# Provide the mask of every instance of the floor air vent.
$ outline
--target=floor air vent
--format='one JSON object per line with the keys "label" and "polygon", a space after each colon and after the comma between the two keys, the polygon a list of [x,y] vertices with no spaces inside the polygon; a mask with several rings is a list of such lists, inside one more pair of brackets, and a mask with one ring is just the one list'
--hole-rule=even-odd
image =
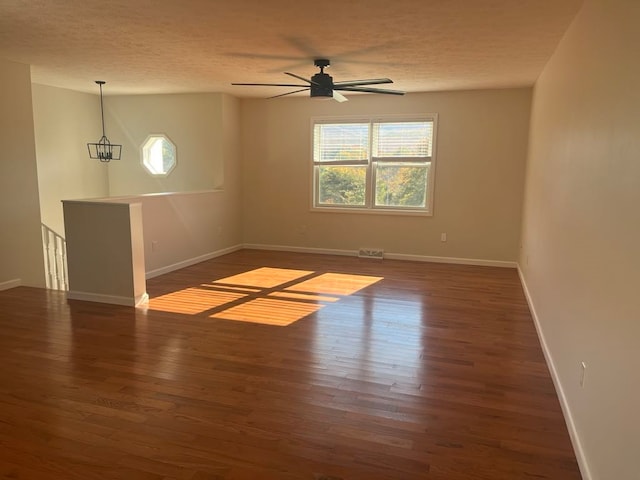
{"label": "floor air vent", "polygon": [[379,249],[360,248],[358,252],[358,257],[363,258],[383,259],[384,255],[384,250],[380,249]]}

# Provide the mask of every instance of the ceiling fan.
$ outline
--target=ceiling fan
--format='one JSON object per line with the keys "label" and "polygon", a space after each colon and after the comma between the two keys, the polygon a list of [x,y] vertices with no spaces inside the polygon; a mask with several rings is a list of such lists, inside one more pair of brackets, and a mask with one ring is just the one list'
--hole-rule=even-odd
{"label": "ceiling fan", "polygon": [[397,95],[405,95],[403,91],[383,89],[368,87],[371,85],[393,83],[391,79],[385,78],[334,82],[332,77],[323,71],[330,66],[330,60],[326,59],[315,59],[313,64],[321,70],[309,79],[292,73],[286,72],[283,73],[307,83],[303,84],[278,84],[256,83],[232,83],[232,85],[257,86],[303,87],[303,88],[282,94],[273,96],[267,98],[276,98],[304,91],[309,90],[311,98],[333,98],[339,102],[343,102],[349,100],[338,91],[364,92]]}

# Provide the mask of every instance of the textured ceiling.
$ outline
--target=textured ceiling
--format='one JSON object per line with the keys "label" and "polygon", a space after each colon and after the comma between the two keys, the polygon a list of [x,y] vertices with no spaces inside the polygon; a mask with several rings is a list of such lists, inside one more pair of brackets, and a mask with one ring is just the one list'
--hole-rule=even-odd
{"label": "textured ceiling", "polygon": [[329,72],[335,81],[382,77],[394,79],[393,88],[413,91],[490,88],[532,85],[581,5],[582,0],[328,0],[233,0],[0,0],[0,58],[32,65],[33,82],[95,93],[97,88],[93,80],[106,80],[105,94],[205,92],[226,92],[238,96],[266,96],[284,93],[288,89],[230,86],[230,82],[291,83],[292,79],[281,72],[290,71],[306,77],[316,73],[313,58],[328,57],[333,62]]}

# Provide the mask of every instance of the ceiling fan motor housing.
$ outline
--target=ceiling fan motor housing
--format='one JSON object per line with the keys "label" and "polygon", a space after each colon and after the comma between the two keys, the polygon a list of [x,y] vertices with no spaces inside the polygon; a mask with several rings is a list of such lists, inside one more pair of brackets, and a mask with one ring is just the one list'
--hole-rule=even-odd
{"label": "ceiling fan motor housing", "polygon": [[310,96],[313,98],[319,97],[322,98],[333,98],[333,81],[331,76],[325,73],[316,73],[311,79],[312,82],[310,86]]}

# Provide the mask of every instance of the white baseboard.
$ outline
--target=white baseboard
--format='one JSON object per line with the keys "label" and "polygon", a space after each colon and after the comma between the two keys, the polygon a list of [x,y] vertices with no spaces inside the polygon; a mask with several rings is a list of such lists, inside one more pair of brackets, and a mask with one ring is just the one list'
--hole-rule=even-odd
{"label": "white baseboard", "polygon": [[21,286],[21,281],[20,279],[16,279],[14,280],[6,281],[0,283],[0,291],[6,290],[17,287]]}
{"label": "white baseboard", "polygon": [[[415,255],[405,254],[390,253],[384,252],[384,259],[427,262],[457,264],[511,268],[517,268],[517,262],[462,258]],[[304,247],[274,245],[254,244],[244,244],[242,248],[264,250],[286,251],[290,252],[324,254],[350,256],[358,256],[358,250],[344,250]]]}
{"label": "white baseboard", "polygon": [[137,307],[148,303],[149,298],[147,293],[134,297],[130,297],[107,295],[87,292],[69,291],[67,294],[67,299],[86,301],[119,305]]}
{"label": "white baseboard", "polygon": [[243,248],[243,245],[237,245],[223,249],[179,262],[157,269],[146,272],[146,279],[152,278],[199,263],[230,253],[234,252]]}
{"label": "white baseboard", "polygon": [[281,251],[297,253],[307,253],[331,255],[350,256],[357,256],[357,251],[348,250],[330,249],[310,247],[303,247],[259,244],[244,244],[243,248],[249,249],[262,250]]}
{"label": "white baseboard", "polygon": [[526,283],[524,275],[518,264],[517,268],[525,296],[530,310],[543,352],[548,367],[558,396],[563,414],[574,450],[578,464],[583,480],[591,480],[592,476],[585,455],[566,396],[562,387],[553,359],[553,357],[549,349],[532,299]]}
{"label": "white baseboard", "polygon": [[135,301],[135,306],[138,307],[144,306],[148,304],[149,302],[149,296],[147,292],[143,294],[138,296],[134,299]]}
{"label": "white baseboard", "polygon": [[482,266],[488,266],[506,268],[517,268],[517,262],[466,258],[446,257],[415,255],[389,253],[385,253],[384,258],[400,260],[439,263],[456,264]]}

